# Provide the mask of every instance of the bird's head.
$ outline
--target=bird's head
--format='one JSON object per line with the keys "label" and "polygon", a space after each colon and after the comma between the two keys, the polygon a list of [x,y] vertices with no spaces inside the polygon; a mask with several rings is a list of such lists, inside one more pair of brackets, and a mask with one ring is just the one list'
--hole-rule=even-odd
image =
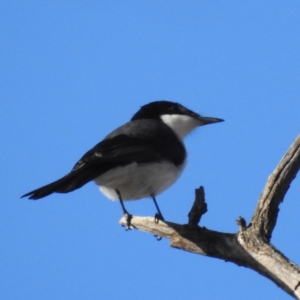
{"label": "bird's head", "polygon": [[204,117],[188,109],[180,104],[168,101],[156,101],[145,105],[141,107],[139,111],[133,116],[131,120],[146,119],[153,119],[158,120],[164,122],[168,126],[182,139],[189,133],[196,128],[200,126],[211,124],[224,121],[225,120],[217,118],[209,117]]}

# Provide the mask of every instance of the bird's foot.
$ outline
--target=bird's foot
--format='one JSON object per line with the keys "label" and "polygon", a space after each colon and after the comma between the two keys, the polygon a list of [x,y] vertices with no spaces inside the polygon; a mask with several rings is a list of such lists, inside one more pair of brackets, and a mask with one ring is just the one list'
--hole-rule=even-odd
{"label": "bird's foot", "polygon": [[164,219],[161,213],[156,213],[154,217],[156,225],[159,221],[164,221]]}
{"label": "bird's foot", "polygon": [[126,226],[125,230],[127,231],[132,229],[133,228],[135,227],[131,224],[131,221],[133,217],[132,215],[127,212],[126,213],[125,211],[124,216],[126,219],[126,224],[125,228]]}
{"label": "bird's foot", "polygon": [[155,237],[157,241],[161,241],[162,240],[162,236],[153,235],[155,236],[153,237]]}
{"label": "bird's foot", "polygon": [[[164,221],[164,219],[161,213],[156,213],[154,218],[155,220],[156,225],[159,221]],[[159,241],[162,240],[162,237],[160,236],[154,235],[154,236],[158,242]]]}

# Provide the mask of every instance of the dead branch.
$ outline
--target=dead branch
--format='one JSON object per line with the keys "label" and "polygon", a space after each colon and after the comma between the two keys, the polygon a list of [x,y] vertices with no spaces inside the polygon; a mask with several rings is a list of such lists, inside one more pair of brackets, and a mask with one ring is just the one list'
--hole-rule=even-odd
{"label": "dead branch", "polygon": [[273,172],[269,177],[265,187],[261,195],[251,221],[254,230],[269,240],[271,239],[271,235],[276,223],[279,210],[278,208],[290,186],[291,183],[296,176],[300,168],[300,136],[298,136]]}
{"label": "dead branch", "polygon": [[[134,216],[131,221],[132,227],[162,237],[169,238],[171,247],[177,248],[190,252],[229,261],[241,266],[249,268],[268,278],[293,297],[300,300],[300,268],[286,257],[270,243],[271,234],[276,224],[279,210],[279,205],[283,200],[286,193],[290,185],[300,168],[300,135],[299,135],[268,179],[267,183],[261,195],[254,213],[250,224],[247,227],[245,220],[240,216],[238,220],[239,230],[236,234],[219,232],[197,226],[201,217],[207,210],[203,186],[196,190],[196,194],[195,201],[191,210],[188,215],[189,219],[188,224],[183,225],[170,222],[166,222],[160,221],[156,223],[154,218],[148,217],[140,217]],[[119,221],[123,226],[127,226],[127,221],[124,217]]]}

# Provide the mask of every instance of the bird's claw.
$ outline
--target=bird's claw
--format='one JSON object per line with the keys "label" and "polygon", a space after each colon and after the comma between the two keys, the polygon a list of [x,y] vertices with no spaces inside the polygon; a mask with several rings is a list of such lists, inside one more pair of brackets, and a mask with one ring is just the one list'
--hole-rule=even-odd
{"label": "bird's claw", "polygon": [[155,237],[157,241],[161,241],[162,240],[162,236],[153,235],[155,236],[153,237]]}
{"label": "bird's claw", "polygon": [[164,220],[163,216],[159,213],[156,213],[154,217],[156,225],[159,221],[164,221]]}
{"label": "bird's claw", "polygon": [[[159,213],[156,213],[154,219],[155,219],[155,223],[158,224],[159,221],[164,221],[164,220],[163,216]],[[159,241],[162,240],[162,236],[160,236],[154,235],[154,236],[158,242]]]}
{"label": "bird's claw", "polygon": [[126,219],[126,223],[125,230],[128,231],[132,229],[133,228],[135,227],[131,224],[131,221],[133,217],[132,215],[127,212],[123,214],[125,215],[124,216]]}

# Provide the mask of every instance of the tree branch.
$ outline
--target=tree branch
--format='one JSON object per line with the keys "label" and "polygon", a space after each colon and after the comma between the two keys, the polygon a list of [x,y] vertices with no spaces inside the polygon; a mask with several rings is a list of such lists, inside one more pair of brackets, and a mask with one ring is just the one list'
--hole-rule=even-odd
{"label": "tree branch", "polygon": [[[190,252],[220,259],[232,262],[240,266],[250,268],[255,271],[271,280],[294,298],[300,299],[300,268],[286,257],[270,243],[270,237],[275,226],[278,214],[278,206],[282,201],[292,181],[295,177],[300,167],[300,135],[294,142],[269,178],[265,188],[260,198],[251,222],[247,227],[245,220],[240,216],[238,220],[239,230],[236,234],[219,232],[196,226],[201,217],[207,210],[203,186],[196,190],[196,196],[195,201],[189,215],[189,219],[188,224],[182,225],[170,222],[160,221],[156,223],[154,218],[148,217],[140,217],[134,216],[131,220],[132,227],[161,237],[165,237],[171,239],[170,246]],[[119,221],[123,226],[127,226],[127,221],[124,217]]]}
{"label": "tree branch", "polygon": [[299,135],[289,149],[273,172],[269,177],[265,187],[261,195],[251,221],[253,228],[267,239],[271,239],[272,232],[276,224],[279,208],[278,208],[290,186],[290,185],[300,168],[300,135]]}

